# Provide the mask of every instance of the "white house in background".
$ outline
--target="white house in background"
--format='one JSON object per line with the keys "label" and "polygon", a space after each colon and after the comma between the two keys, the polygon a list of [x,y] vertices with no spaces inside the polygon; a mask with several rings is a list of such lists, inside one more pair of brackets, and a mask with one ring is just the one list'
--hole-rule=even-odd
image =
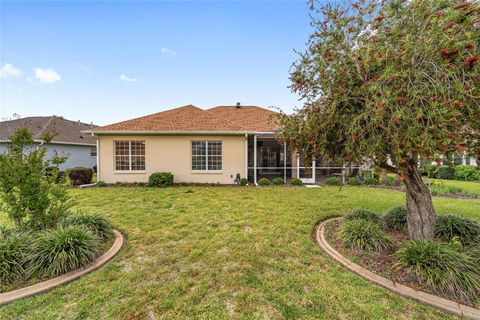
{"label": "white house in background", "polygon": [[96,148],[96,138],[88,134],[82,133],[83,130],[89,130],[96,127],[94,125],[80,122],[67,120],[57,116],[51,116],[47,117],[30,117],[0,122],[0,153],[7,153],[9,141],[10,137],[15,133],[17,129],[26,128],[30,130],[36,143],[42,143],[41,137],[48,132],[54,135],[53,141],[47,145],[47,157],[50,157],[56,153],[61,156],[68,156],[67,161],[60,166],[60,170],[76,167],[86,167],[93,168],[96,164],[97,151]]}

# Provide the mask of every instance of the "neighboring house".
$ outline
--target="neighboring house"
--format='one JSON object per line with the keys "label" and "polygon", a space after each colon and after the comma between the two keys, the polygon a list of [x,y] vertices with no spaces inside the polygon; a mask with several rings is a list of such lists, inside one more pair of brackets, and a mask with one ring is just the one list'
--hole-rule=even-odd
{"label": "neighboring house", "polygon": [[89,134],[82,133],[82,131],[94,128],[95,126],[77,121],[70,121],[54,115],[49,117],[30,117],[0,122],[0,153],[5,153],[9,142],[9,138],[15,133],[17,129],[26,128],[32,132],[34,140],[37,144],[41,144],[44,134],[53,134],[54,138],[51,142],[45,145],[47,149],[47,157],[57,154],[61,156],[68,156],[67,161],[60,165],[60,170],[75,167],[88,167],[93,168],[96,164],[96,138]]}
{"label": "neighboring house", "polygon": [[[313,183],[325,175],[339,175],[347,169],[340,164],[333,164],[324,159],[305,161],[285,146],[276,142],[275,112],[255,106],[220,106],[205,110],[189,105],[134,119],[85,131],[98,137],[97,178],[108,183],[123,182],[146,182],[153,172],[172,172],[175,182],[233,184],[238,176],[245,177],[255,183],[261,177],[280,177],[286,180],[297,177],[308,183]],[[357,172],[362,168],[353,168]]]}

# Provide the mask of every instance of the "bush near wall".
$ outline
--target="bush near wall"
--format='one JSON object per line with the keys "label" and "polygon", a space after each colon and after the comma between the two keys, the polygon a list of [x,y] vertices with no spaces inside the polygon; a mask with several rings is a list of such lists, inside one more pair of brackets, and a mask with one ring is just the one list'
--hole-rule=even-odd
{"label": "bush near wall", "polygon": [[172,173],[168,172],[155,172],[150,175],[148,182],[148,186],[153,187],[166,187],[171,186],[173,185],[174,177]]}
{"label": "bush near wall", "polygon": [[480,180],[480,170],[478,167],[471,165],[459,165],[455,167],[455,178],[459,180],[471,181]]}
{"label": "bush near wall", "polygon": [[331,186],[338,186],[342,185],[342,181],[339,178],[335,177],[331,177],[325,180],[325,184]]}
{"label": "bush near wall", "polygon": [[68,174],[72,185],[76,186],[85,184],[89,184],[92,183],[93,172],[92,168],[78,167],[76,167],[69,170]]}
{"label": "bush near wall", "polygon": [[259,186],[266,186],[271,185],[271,181],[269,179],[265,178],[260,178],[262,179],[259,179],[257,183],[258,183]]}

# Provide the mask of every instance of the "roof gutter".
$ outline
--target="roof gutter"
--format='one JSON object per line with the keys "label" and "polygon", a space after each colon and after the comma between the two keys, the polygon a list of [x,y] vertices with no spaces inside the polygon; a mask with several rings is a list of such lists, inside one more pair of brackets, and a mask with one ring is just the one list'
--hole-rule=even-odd
{"label": "roof gutter", "polygon": [[[34,143],[47,144],[51,144],[68,145],[88,146],[96,146],[96,143],[81,143],[71,142],[57,141],[53,141],[46,143],[45,142],[44,140],[34,139]],[[11,143],[11,140],[0,140],[0,143]]]}
{"label": "roof gutter", "polygon": [[104,131],[98,130],[86,130],[81,133],[86,133],[94,135],[234,135],[257,134],[275,134],[275,131],[269,132],[245,131],[213,131],[215,130],[207,131],[204,130],[200,131],[147,131],[137,130],[139,131],[131,130],[108,130]]}

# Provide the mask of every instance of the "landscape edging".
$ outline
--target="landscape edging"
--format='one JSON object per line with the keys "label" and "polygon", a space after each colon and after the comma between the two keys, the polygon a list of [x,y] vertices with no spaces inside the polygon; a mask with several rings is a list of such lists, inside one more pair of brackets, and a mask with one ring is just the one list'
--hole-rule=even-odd
{"label": "landscape edging", "polygon": [[28,297],[49,291],[57,287],[71,282],[85,275],[102,267],[118,254],[125,242],[124,236],[116,230],[113,230],[115,235],[115,240],[113,244],[104,254],[94,261],[83,267],[54,278],[26,287],[3,293],[0,293],[0,307],[12,302]]}
{"label": "landscape edging", "polygon": [[343,218],[334,218],[323,221],[321,224],[319,224],[316,230],[316,239],[319,247],[335,260],[350,270],[366,279],[379,285],[404,297],[406,297],[441,310],[461,317],[467,319],[480,320],[480,310],[466,305],[460,304],[454,301],[443,298],[421,291],[409,287],[385,278],[370,271],[352,262],[346,258],[337,251],[326,241],[324,231],[326,225],[331,222],[342,219]]}

